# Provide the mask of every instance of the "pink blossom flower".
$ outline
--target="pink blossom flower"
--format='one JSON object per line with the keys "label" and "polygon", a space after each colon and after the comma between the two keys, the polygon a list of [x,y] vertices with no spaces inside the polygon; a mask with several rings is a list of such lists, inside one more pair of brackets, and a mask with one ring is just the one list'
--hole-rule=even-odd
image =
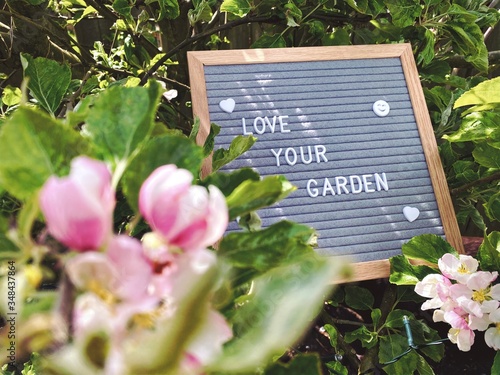
{"label": "pink blossom flower", "polygon": [[456,344],[460,351],[469,351],[474,342],[475,335],[464,316],[458,314],[454,311],[449,311],[444,314],[445,321],[449,323],[451,327],[448,333],[448,337],[450,341]]}
{"label": "pink blossom flower", "polygon": [[112,215],[115,203],[114,191],[111,186],[111,174],[104,163],[82,156],[74,159],[71,164],[71,170],[69,176],[60,178],[53,176],[46,181],[40,193],[40,207],[45,217],[49,233],[59,241],[70,248],[81,251],[94,250],[102,246],[112,233]]}
{"label": "pink blossom flower", "polygon": [[472,257],[467,255],[459,255],[458,257],[449,253],[442,256],[438,261],[438,266],[443,275],[450,279],[455,280],[461,283],[465,284],[470,276],[477,271],[478,265],[478,261]]}
{"label": "pink blossom flower", "polygon": [[466,285],[460,284],[456,284],[450,287],[450,297],[455,300],[460,307],[464,309],[467,313],[472,314],[480,318],[485,314],[489,313],[496,309],[499,305],[500,291],[500,285],[491,286],[491,283],[498,277],[496,272],[477,271],[468,278]]}
{"label": "pink blossom flower", "polygon": [[144,256],[140,242],[132,237],[122,235],[113,237],[109,242],[107,253],[88,252],[77,255],[66,263],[66,268],[68,276],[78,289],[91,291],[110,304],[117,301],[129,301],[133,303],[141,302],[148,298],[148,289],[153,273],[150,263]]}
{"label": "pink blossom flower", "polygon": [[485,333],[485,341],[487,345],[495,350],[500,350],[500,308],[491,313],[489,316],[490,321],[495,325],[487,329]]}
{"label": "pink blossom flower", "polygon": [[415,292],[424,297],[431,299],[425,302],[424,302],[421,308],[423,310],[440,308],[447,301],[449,293],[448,290],[451,285],[452,285],[449,279],[439,274],[429,274],[416,284],[415,288]]}
{"label": "pink blossom flower", "polygon": [[178,168],[174,165],[166,165],[156,169],[146,180],[141,188],[139,196],[139,207],[141,213],[153,229],[161,234],[168,244],[179,247],[185,250],[204,248],[216,242],[223,234],[227,226],[228,220],[227,206],[224,195],[215,186],[210,186],[207,191],[204,187],[191,185],[193,177],[189,171]]}
{"label": "pink blossom flower", "polygon": [[222,352],[222,345],[234,336],[224,317],[218,312],[214,310],[210,310],[207,315],[204,323],[192,341],[188,344],[186,356],[183,364],[186,370],[199,370],[203,367],[208,365],[214,361]]}

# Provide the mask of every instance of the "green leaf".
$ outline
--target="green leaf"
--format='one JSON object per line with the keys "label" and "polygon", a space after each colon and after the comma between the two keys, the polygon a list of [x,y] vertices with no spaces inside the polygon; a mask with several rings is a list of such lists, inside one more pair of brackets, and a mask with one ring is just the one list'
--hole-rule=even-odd
{"label": "green leaf", "polygon": [[211,124],[210,131],[209,135],[207,137],[203,146],[204,154],[205,157],[208,157],[212,152],[214,147],[215,141],[216,136],[218,135],[220,131],[220,127],[219,126],[215,124]]}
{"label": "green leaf", "polygon": [[402,28],[414,24],[416,19],[420,16],[422,12],[422,8],[419,1],[413,0],[386,0],[385,3],[392,17],[392,23],[396,26]]}
{"label": "green leaf", "polygon": [[102,93],[95,99],[94,104],[87,118],[86,128],[94,142],[102,153],[104,158],[116,164],[120,161],[126,161],[134,153],[141,143],[146,141],[153,128],[155,115],[161,92],[161,85],[151,80],[149,88],[139,87],[131,87],[113,86]]}
{"label": "green leaf", "polygon": [[363,310],[371,310],[373,306],[374,302],[374,297],[372,293],[368,289],[351,285],[345,286],[345,301],[348,306],[354,309]]}
{"label": "green leaf", "polygon": [[430,267],[422,265],[412,265],[404,255],[399,255],[390,258],[390,269],[391,269],[389,281],[394,284],[399,285],[414,285],[425,277],[426,275],[437,272],[436,270]]}
{"label": "green leaf", "polygon": [[369,330],[366,326],[362,326],[357,329],[353,331],[346,333],[344,338],[347,343],[351,343],[357,340],[359,340],[364,348],[371,348],[375,346],[378,342],[379,338],[377,332],[373,332]]}
{"label": "green leaf", "polygon": [[322,44],[325,46],[348,45],[351,45],[350,35],[348,31],[344,28],[336,28],[333,32],[326,34],[322,39]]}
{"label": "green leaf", "polygon": [[375,17],[383,11],[385,10],[385,3],[381,0],[346,0],[347,4],[360,13],[370,15]]}
{"label": "green leaf", "polygon": [[189,170],[196,178],[201,167],[201,163],[203,158],[202,149],[184,136],[172,135],[167,134],[153,138],[144,146],[136,157],[131,162],[124,175],[122,183],[125,195],[130,206],[137,212],[138,210],[138,198],[140,187],[147,177],[157,168],[166,164],[175,164],[177,167]]}
{"label": "green leaf", "polygon": [[479,247],[477,257],[481,265],[481,269],[487,271],[498,271],[500,268],[500,232],[494,231],[484,238],[483,243]]}
{"label": "green leaf", "polygon": [[144,3],[148,5],[157,2],[160,9],[159,12],[155,12],[155,16],[156,22],[165,18],[172,19],[176,19],[180,14],[180,10],[178,0],[146,0]]}
{"label": "green leaf", "polygon": [[432,368],[429,364],[425,359],[424,357],[417,353],[417,370],[419,374],[420,375],[435,375],[435,374]]}
{"label": "green leaf", "polygon": [[232,14],[241,18],[247,15],[251,10],[252,6],[249,0],[224,0],[221,5],[220,10],[222,12],[227,12]]}
{"label": "green leaf", "polygon": [[500,373],[500,351],[497,351],[495,355],[493,364],[491,370],[491,375],[498,374]]}
{"label": "green leaf", "polygon": [[253,281],[252,292],[245,303],[237,309],[232,320],[233,324],[241,329],[241,333],[225,346],[223,355],[209,371],[220,371],[225,374],[251,372],[270,361],[274,356],[282,354],[288,346],[296,342],[315,317],[323,305],[323,298],[331,289],[331,281],[340,271],[339,262],[326,258],[322,258],[311,252],[294,262],[271,270]]}
{"label": "green leaf", "polygon": [[442,237],[432,234],[425,234],[414,237],[402,246],[402,251],[405,256],[411,259],[418,259],[437,264],[438,260],[446,253],[458,254],[456,250],[446,241]]}
{"label": "green leaf", "polygon": [[[442,25],[443,30],[447,31],[451,37],[454,51],[459,54],[464,55],[466,61],[470,62],[473,66],[481,72],[488,72],[488,51],[484,43],[483,33],[480,28],[475,22],[475,20],[469,20],[464,17],[456,17],[456,18],[449,20]],[[458,7],[457,5],[453,5],[453,7]]]}
{"label": "green leaf", "polygon": [[454,108],[471,105],[478,105],[494,103],[500,103],[500,76],[492,79],[485,81],[479,84],[463,94],[457,99],[454,105]]}
{"label": "green leaf", "polygon": [[0,129],[0,184],[12,195],[19,199],[24,200],[34,195],[50,176],[54,174],[62,174],[68,171],[71,159],[79,155],[88,153],[89,147],[83,138],[72,129],[65,126],[58,121],[37,110],[21,106],[5,123]]}
{"label": "green leaf", "polygon": [[13,87],[9,85],[7,85],[3,90],[1,98],[2,102],[7,106],[13,106],[19,104],[21,101],[22,93],[20,89],[16,87]]}
{"label": "green leaf", "polygon": [[286,47],[286,42],[282,35],[280,34],[274,34],[272,35],[264,34],[251,45],[251,48],[282,48]]}
{"label": "green leaf", "polygon": [[281,221],[263,230],[254,232],[240,232],[228,234],[221,242],[217,253],[232,265],[239,268],[252,269],[260,273],[266,272],[272,268],[293,260],[297,257],[301,257],[306,253],[310,253],[314,250],[307,244],[314,232],[313,228],[304,225],[285,221]]}
{"label": "green leaf", "polygon": [[254,170],[250,168],[241,168],[230,173],[226,173],[218,172],[210,175],[201,182],[202,185],[205,186],[213,185],[217,187],[222,191],[225,196],[229,196],[239,185],[248,180],[253,181],[260,181],[260,177],[258,173]]}
{"label": "green leaf", "polygon": [[483,205],[486,212],[486,215],[492,220],[500,221],[500,192],[493,194],[487,202]]}
{"label": "green leaf", "polygon": [[284,364],[276,363],[267,368],[263,375],[305,375],[303,374],[312,375],[322,375],[322,374],[319,356],[316,354],[301,354],[294,357],[290,363]]}
{"label": "green leaf", "polygon": [[500,169],[500,149],[496,148],[485,142],[477,143],[473,153],[474,160],[481,165],[488,168]]}
{"label": "green leaf", "polygon": [[61,103],[66,93],[71,81],[71,71],[68,65],[60,65],[55,61],[41,57],[34,58],[28,54],[21,53],[21,60],[24,71],[24,75],[29,79],[28,86],[33,96],[44,109],[52,115],[54,115]]}
{"label": "green leaf", "polygon": [[131,11],[132,7],[129,2],[128,0],[114,0],[112,6],[113,10],[115,10],[115,11],[126,19],[130,20],[132,17]]}
{"label": "green leaf", "polygon": [[500,123],[500,114],[495,112],[475,112],[465,116],[462,120],[459,130],[452,134],[443,136],[446,139],[451,142],[479,141],[482,140],[491,140],[500,141],[500,133],[497,124]]}
{"label": "green leaf", "polygon": [[333,326],[329,324],[325,324],[324,327],[329,336],[330,344],[333,347],[331,348],[336,348],[338,343],[338,333],[337,329]]}
{"label": "green leaf", "polygon": [[300,26],[300,23],[302,19],[302,11],[293,3],[288,3],[284,5],[285,15],[285,16],[287,20],[287,26],[292,27],[296,27]]}
{"label": "green leaf", "polygon": [[290,184],[288,180],[282,176],[268,176],[263,179],[258,181],[246,180],[235,189],[232,192],[227,198],[230,220],[231,220],[255,210],[269,206],[279,201],[296,189],[296,187]]}
{"label": "green leaf", "polygon": [[409,317],[413,317],[412,313],[408,311],[400,309],[395,309],[389,313],[384,324],[384,327],[393,328],[401,328],[404,326],[403,317],[405,316]]}
{"label": "green leaf", "polygon": [[326,362],[326,366],[328,369],[333,371],[333,374],[338,375],[349,375],[348,369],[340,362],[336,361]]}
{"label": "green leaf", "polygon": [[238,157],[251,148],[255,142],[256,138],[252,136],[245,136],[239,135],[233,139],[228,150],[222,148],[215,151],[213,155],[212,168],[214,172]]}
{"label": "green leaf", "polygon": [[377,329],[381,318],[381,310],[378,308],[374,308],[371,312],[371,316],[374,327],[374,329]]}
{"label": "green leaf", "polygon": [[[389,334],[391,335],[384,336],[380,338],[379,359],[382,365],[393,360],[407,350],[408,346],[407,338],[398,334]],[[398,361],[383,367],[383,370],[389,375],[413,374],[417,367],[417,354],[413,351],[411,351],[407,354],[402,356]]]}

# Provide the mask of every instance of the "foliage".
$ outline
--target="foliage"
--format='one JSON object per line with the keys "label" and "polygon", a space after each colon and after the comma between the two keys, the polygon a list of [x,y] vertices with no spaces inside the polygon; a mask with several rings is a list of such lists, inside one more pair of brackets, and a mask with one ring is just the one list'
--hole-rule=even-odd
{"label": "foliage", "polygon": [[[499,78],[494,78],[499,54],[488,50],[492,28],[500,19],[496,1],[443,0],[305,1],[195,0],[187,3],[174,0],[6,0],[0,12],[0,229],[0,260],[16,260],[19,278],[27,280],[18,305],[24,322],[33,322],[37,339],[29,342],[43,345],[26,348],[26,361],[30,350],[44,350],[57,334],[46,325],[36,325],[35,312],[48,312],[58,304],[53,288],[59,281],[68,250],[47,235],[36,197],[45,181],[52,175],[66,176],[72,159],[83,154],[106,162],[112,172],[118,200],[114,213],[114,230],[139,238],[150,229],[140,217],[138,199],[141,185],[157,167],[172,163],[193,173],[197,186],[216,185],[226,195],[230,218],[240,217],[240,224],[251,232],[229,235],[219,245],[219,260],[223,266],[212,303],[234,326],[237,338],[227,349],[218,365],[235,370],[235,366],[263,368],[300,337],[300,329],[291,329],[289,321],[302,328],[313,315],[286,316],[305,305],[318,303],[324,290],[317,287],[331,277],[322,260],[316,259],[310,245],[311,229],[287,221],[261,231],[255,211],[285,197],[294,188],[280,176],[262,179],[251,170],[239,170],[229,174],[216,171],[249,148],[255,139],[237,138],[228,150],[217,150],[213,155],[213,175],[199,176],[203,158],[211,154],[218,129],[214,123],[206,145],[196,146],[197,119],[192,119],[186,51],[207,49],[296,47],[300,46],[398,43],[407,42],[412,46],[462,233],[485,236],[477,256],[483,270],[498,271],[498,223],[500,219],[500,145],[497,124],[500,118]],[[414,285],[437,270],[430,265],[416,265],[407,260],[415,257],[436,263],[443,252],[454,253],[444,241],[424,235],[403,247],[404,256],[393,258],[391,280],[402,288],[397,292],[387,285],[382,299],[370,288],[365,289],[356,284],[343,286],[320,315],[333,349],[344,357],[343,362],[321,359],[332,374],[367,371],[377,367],[388,373],[434,373],[427,360],[439,361],[443,353],[439,346],[423,346],[439,339],[418,314],[404,309],[405,302],[416,298],[405,285]],[[291,363],[270,365],[264,374],[319,373],[317,356],[297,356]],[[355,331],[333,319],[332,306],[343,311],[358,310],[363,323]],[[408,315],[417,348],[395,362],[388,363],[409,347],[402,315]],[[256,311],[261,317],[253,326],[247,322]],[[299,267],[305,258],[312,260],[308,271]],[[242,353],[250,347],[254,356],[246,358]],[[251,281],[260,288],[248,290]],[[273,327],[258,324],[270,321]],[[362,355],[361,362],[352,352]],[[281,284],[285,277],[291,284]],[[497,356],[494,369],[500,364]]]}

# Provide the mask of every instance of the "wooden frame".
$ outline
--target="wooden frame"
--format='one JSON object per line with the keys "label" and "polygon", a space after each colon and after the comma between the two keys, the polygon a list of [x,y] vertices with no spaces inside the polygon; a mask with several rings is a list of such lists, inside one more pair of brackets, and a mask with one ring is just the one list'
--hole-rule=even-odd
{"label": "wooden frame", "polygon": [[[198,51],[188,52],[188,60],[192,94],[193,115],[200,119],[200,128],[197,139],[198,144],[204,144],[210,130],[210,119],[204,71],[204,66],[264,63],[297,62],[391,58],[396,57],[400,58],[408,90],[434,191],[443,228],[447,239],[458,252],[463,253],[463,246],[446,180],[438,152],[437,146],[411,48],[409,44],[383,45],[290,48],[214,51]],[[354,275],[349,281],[374,279],[389,276],[389,261],[385,259],[354,264]],[[206,163],[203,174],[209,173],[209,163]]]}

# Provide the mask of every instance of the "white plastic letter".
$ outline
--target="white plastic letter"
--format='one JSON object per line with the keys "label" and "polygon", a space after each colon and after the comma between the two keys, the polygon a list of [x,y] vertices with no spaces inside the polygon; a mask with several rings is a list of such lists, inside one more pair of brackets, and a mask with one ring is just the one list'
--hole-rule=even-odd
{"label": "white plastic letter", "polygon": [[328,162],[328,160],[325,155],[326,151],[326,147],[323,145],[315,145],[314,148],[315,148],[316,160],[317,163],[320,163],[320,157],[322,158],[324,162]]}
{"label": "white plastic letter", "polygon": [[362,177],[364,189],[365,192],[375,192],[375,189],[368,187],[373,184],[371,183],[373,182],[366,180],[374,175],[370,174],[364,174],[366,175],[362,175]]}
{"label": "white plastic letter", "polygon": [[311,184],[314,184],[316,187],[317,183],[316,180],[312,179],[309,179],[307,183],[306,188],[309,196],[314,198],[318,196],[319,192],[317,188],[311,188]]}
{"label": "white plastic letter", "polygon": [[[363,185],[360,177],[356,175],[353,175],[349,177],[351,189],[351,191],[354,195],[355,194],[361,193],[363,189]],[[356,181],[356,182],[354,181],[355,179]],[[356,186],[357,183],[357,188]]]}
{"label": "white plastic letter", "polygon": [[[261,135],[265,133],[265,122],[263,118],[259,117],[258,117],[254,119],[253,126],[254,129],[257,134]],[[258,127],[258,123],[260,123],[262,127],[261,128],[260,130]]]}
{"label": "white plastic letter", "polygon": [[326,196],[328,190],[331,194],[331,195],[335,195],[335,194],[334,190],[329,181],[327,177],[326,179],[325,177],[324,182],[322,195],[325,196]]}
{"label": "white plastic letter", "polygon": [[390,190],[389,189],[386,174],[384,173],[381,174],[375,173],[375,180],[377,188],[377,191],[381,191],[382,189],[382,188],[386,191]]}
{"label": "white plastic letter", "polygon": [[288,133],[292,131],[289,129],[285,129],[285,126],[288,126],[288,124],[287,122],[283,122],[283,119],[288,119],[288,115],[284,115],[286,116],[279,116],[278,118],[280,126],[280,129],[281,133]]}
{"label": "white plastic letter", "polygon": [[311,146],[307,146],[308,153],[308,157],[307,161],[304,155],[304,153],[303,146],[300,146],[300,151],[302,163],[306,164],[310,164],[312,161],[312,157]]}
{"label": "white plastic letter", "polygon": [[282,151],[282,148],[280,148],[277,154],[274,149],[271,149],[271,151],[276,158],[276,166],[280,166],[279,157]]}
{"label": "white plastic letter", "polygon": [[349,194],[349,190],[347,189],[346,185],[348,181],[346,180],[348,179],[343,176],[339,176],[335,177],[335,182],[337,189],[337,194],[339,195],[341,194],[341,190],[343,190],[345,194]]}
{"label": "white plastic letter", "polygon": [[246,122],[245,118],[240,119],[242,120],[243,135],[250,135],[254,134],[252,132],[248,132],[246,128]]}
{"label": "white plastic letter", "polygon": [[[285,158],[288,164],[292,166],[296,164],[297,160],[297,154],[294,148],[293,148],[290,147],[286,149],[285,154]],[[293,155],[293,159],[291,161],[289,157],[290,153],[290,151]]]}

